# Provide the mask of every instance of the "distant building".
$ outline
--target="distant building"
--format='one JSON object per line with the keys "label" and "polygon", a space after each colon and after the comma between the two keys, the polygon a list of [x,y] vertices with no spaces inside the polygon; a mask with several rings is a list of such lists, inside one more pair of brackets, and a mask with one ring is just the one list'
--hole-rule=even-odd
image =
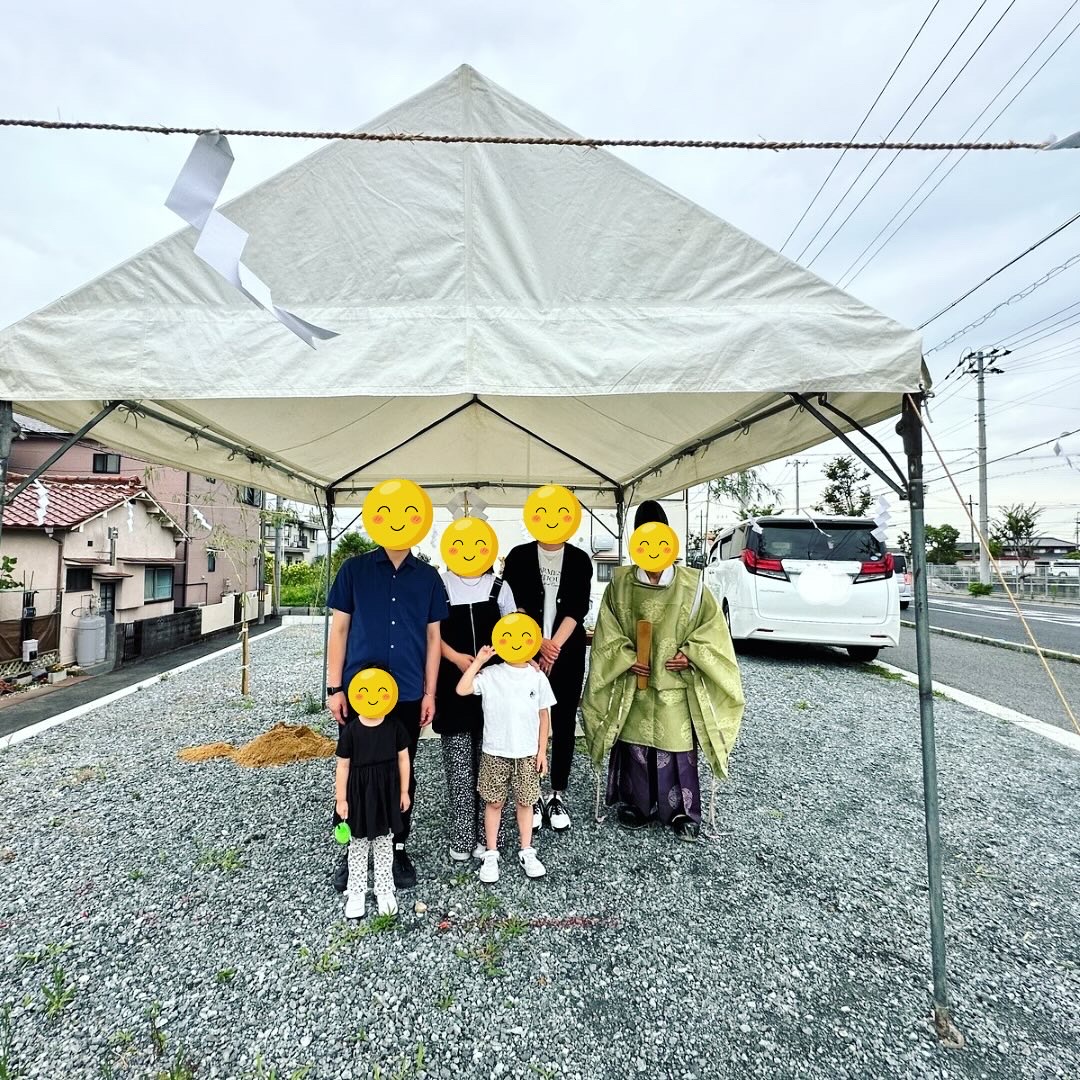
{"label": "distant building", "polygon": [[[313,562],[318,554],[325,554],[325,544],[318,543],[318,537],[322,529],[320,525],[300,517],[282,522],[283,558],[283,565]],[[273,520],[266,520],[263,529],[264,546],[267,557],[273,558],[275,549],[275,528]]]}
{"label": "distant building", "polygon": [[[1046,536],[1034,537],[1032,548],[1033,552],[1032,559],[1037,562],[1048,561],[1068,554],[1078,549],[1072,541]],[[957,542],[956,547],[963,559],[979,560],[979,543]],[[1002,553],[1002,559],[1016,559],[1018,554],[1015,548],[1004,546]]]}
{"label": "distant building", "polygon": [[[225,595],[259,589],[260,534],[263,493],[255,488],[245,488],[138,459],[85,439],[64,453],[40,478],[47,489],[53,477],[92,477],[115,482],[137,481],[183,532],[173,584],[173,600],[177,608],[217,604]],[[69,434],[27,417],[16,417],[21,432],[12,445],[8,471],[25,475],[39,466],[67,440]]]}
{"label": "distant building", "polygon": [[[184,531],[138,479],[103,476],[50,476],[46,482],[28,487],[3,509],[3,554],[17,559],[12,575],[22,588],[0,590],[0,664],[6,667],[20,660],[23,639],[38,639],[40,661],[70,663],[75,660],[76,625],[81,613],[99,612],[121,623],[173,614],[176,573],[182,565],[177,553],[187,540]],[[11,474],[9,493],[23,477]]]}

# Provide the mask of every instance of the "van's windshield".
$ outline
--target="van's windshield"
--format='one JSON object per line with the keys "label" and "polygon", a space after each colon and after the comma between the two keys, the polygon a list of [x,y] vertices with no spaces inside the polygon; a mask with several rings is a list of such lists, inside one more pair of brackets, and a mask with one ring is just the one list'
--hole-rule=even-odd
{"label": "van's windshield", "polygon": [[757,553],[764,558],[833,561],[854,561],[858,562],[878,560],[884,556],[885,548],[872,534],[873,526],[862,522],[847,524],[830,523],[816,527],[808,521],[802,522],[761,524],[763,531],[758,538]]}

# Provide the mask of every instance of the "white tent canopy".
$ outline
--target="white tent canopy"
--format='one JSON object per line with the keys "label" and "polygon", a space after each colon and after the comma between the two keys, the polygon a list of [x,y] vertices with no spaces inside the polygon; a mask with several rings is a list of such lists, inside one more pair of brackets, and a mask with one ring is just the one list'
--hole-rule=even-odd
{"label": "white tent canopy", "polygon": [[[588,148],[339,141],[329,145],[224,206],[224,213],[252,234],[244,260],[273,290],[276,303],[340,334],[313,352],[266,313],[232,289],[193,254],[194,230],[187,228],[0,333],[0,397],[27,414],[74,432],[110,402],[124,402],[94,428],[94,439],[146,458],[316,503],[332,488],[337,504],[358,505],[373,482],[406,475],[433,490],[481,485],[488,503],[517,504],[525,489],[547,481],[566,484],[594,507],[667,494],[697,482],[800,450],[829,436],[788,394],[822,395],[860,426],[898,413],[901,393],[917,391],[922,379],[920,338],[608,153]],[[367,125],[362,130],[446,134],[565,136],[569,130],[465,66]]]}

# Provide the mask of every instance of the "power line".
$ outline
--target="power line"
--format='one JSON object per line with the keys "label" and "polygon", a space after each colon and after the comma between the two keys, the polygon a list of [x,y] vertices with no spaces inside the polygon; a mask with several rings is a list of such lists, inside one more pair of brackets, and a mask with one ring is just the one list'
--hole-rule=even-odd
{"label": "power line", "polygon": [[[1080,219],[1080,213],[1077,213],[1046,235],[990,274],[977,284],[917,327],[920,331],[957,306],[985,285]],[[925,355],[936,352],[986,321],[1001,308],[1029,295],[1044,284],[1080,260],[1080,253],[1073,256],[1063,264],[1056,267],[1025,289],[997,305],[987,314],[928,350]]]}
{"label": "power line", "polygon": [[[960,67],[910,134],[909,138],[917,134],[945,97],[1015,4],[1016,0],[1010,0],[1007,6],[990,28],[983,38]],[[898,151],[892,157],[840,223],[827,240],[807,265],[809,269],[822,255],[890,170],[900,156]]]}
{"label": "power line", "polygon": [[1024,336],[1030,331],[1044,323],[1063,315],[1075,308],[1080,306],[1080,301],[1076,301],[1067,306],[1049,314],[1040,319],[1028,324],[1016,331],[998,340],[995,344],[999,345],[1003,345],[1008,342]]}
{"label": "power line", "polygon": [[[937,164],[842,274],[839,283],[841,288],[848,288],[872,263],[952,173],[966,156],[964,151],[954,162],[947,171],[886,239],[855,272],[851,273],[877,241],[945,163],[946,157]],[[1069,7],[988,102],[963,133],[962,138],[969,133],[1041,48],[1061,23],[1076,6],[1080,0],[1073,0]],[[1044,60],[989,123],[983,129],[976,138],[982,138],[996,123],[1076,32],[1080,27],[1079,21]]]}
{"label": "power line", "polygon": [[[885,139],[890,138],[926,88],[956,47],[985,5],[988,0],[982,0],[979,6],[913,97],[888,132]],[[796,261],[801,262],[805,254],[832,219],[836,212],[868,169],[876,156],[874,152],[837,202],[833,206],[824,220],[800,252]]]}
{"label": "power line", "polygon": [[[906,48],[852,135],[852,142],[856,139],[912,49],[942,0],[936,0]],[[841,153],[826,176],[780,248],[781,254],[783,252],[815,204],[846,155],[846,148]]]}

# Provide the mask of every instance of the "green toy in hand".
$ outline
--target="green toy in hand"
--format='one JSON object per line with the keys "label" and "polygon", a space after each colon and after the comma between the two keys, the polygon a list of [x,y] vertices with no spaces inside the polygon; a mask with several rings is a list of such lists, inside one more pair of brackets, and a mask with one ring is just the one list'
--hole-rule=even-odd
{"label": "green toy in hand", "polygon": [[351,839],[351,831],[347,821],[342,821],[335,827],[334,834],[336,841],[342,845],[346,845],[350,843]]}

